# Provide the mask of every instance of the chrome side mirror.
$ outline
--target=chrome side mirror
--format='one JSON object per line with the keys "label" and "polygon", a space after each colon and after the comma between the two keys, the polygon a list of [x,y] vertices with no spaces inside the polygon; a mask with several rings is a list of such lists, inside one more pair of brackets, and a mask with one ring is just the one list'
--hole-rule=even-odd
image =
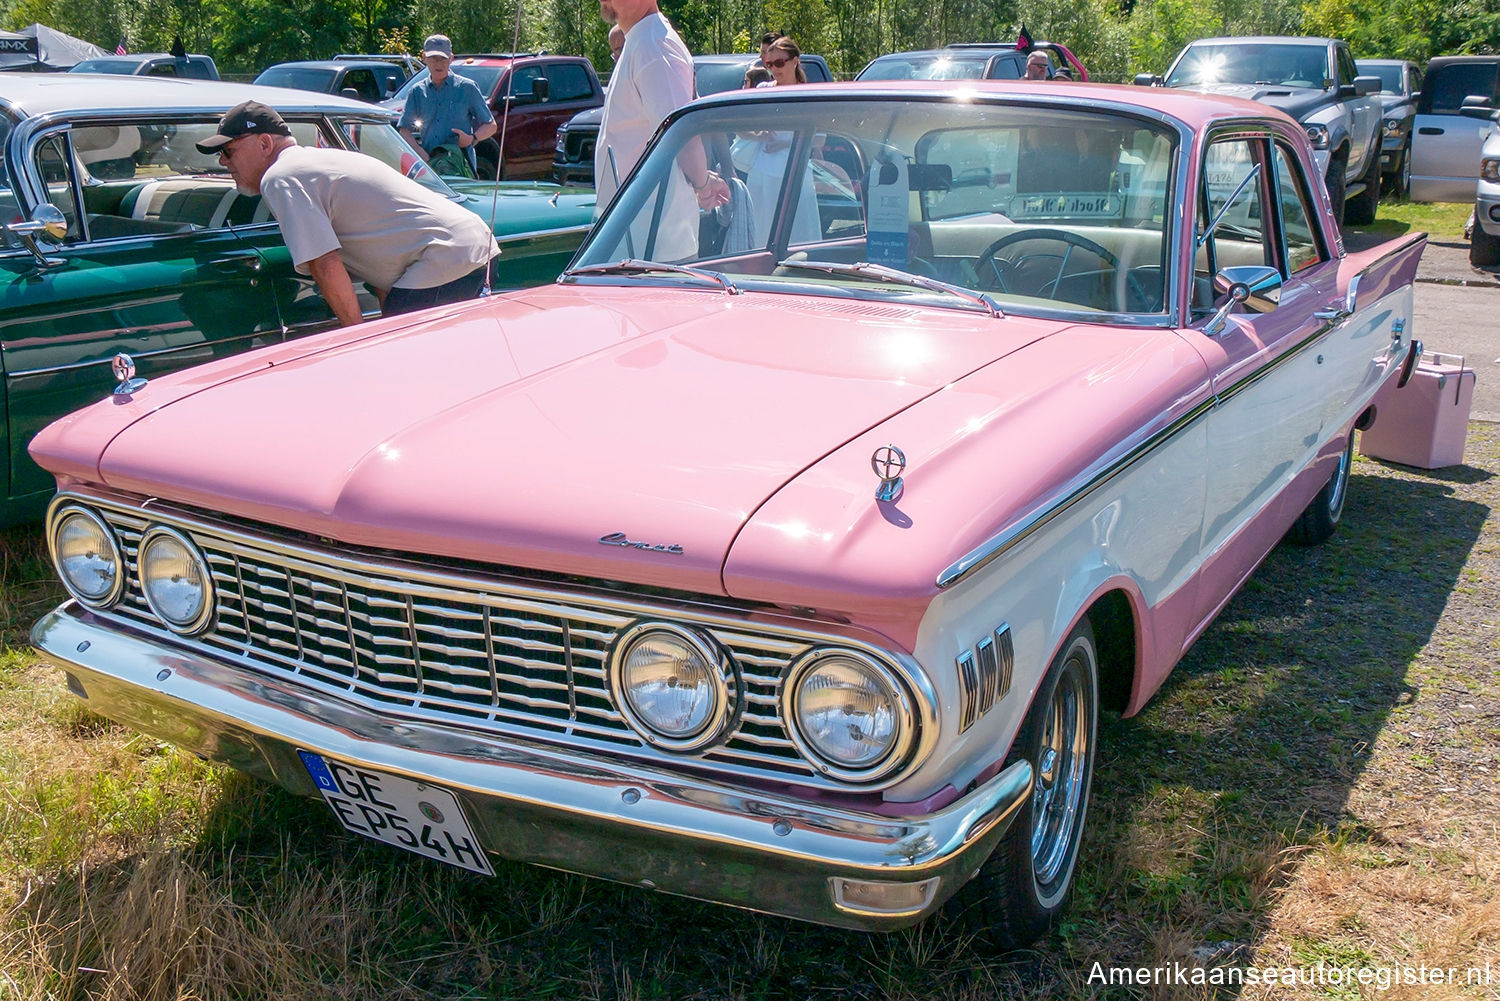
{"label": "chrome side mirror", "polygon": [[1213,282],[1215,291],[1225,299],[1203,329],[1207,336],[1217,336],[1224,329],[1228,315],[1236,304],[1243,304],[1249,312],[1266,313],[1275,309],[1279,302],[1283,281],[1278,269],[1261,266],[1234,266],[1225,268],[1216,275]]}
{"label": "chrome side mirror", "polygon": [[56,267],[66,263],[61,258],[47,258],[38,245],[38,238],[57,245],[62,244],[69,232],[66,218],[60,209],[49,203],[37,206],[30,221],[6,224],[5,230],[19,238],[42,267]]}

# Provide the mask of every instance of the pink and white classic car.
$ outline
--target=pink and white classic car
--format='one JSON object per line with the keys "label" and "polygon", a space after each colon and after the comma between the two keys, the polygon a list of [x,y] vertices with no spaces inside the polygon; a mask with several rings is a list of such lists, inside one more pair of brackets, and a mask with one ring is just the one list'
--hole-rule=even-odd
{"label": "pink and white classic car", "polygon": [[[1048,929],[1068,897],[1089,804],[1099,710],[1136,713],[1207,624],[1282,538],[1315,543],[1336,529],[1345,501],[1353,436],[1414,361],[1411,284],[1424,236],[1347,255],[1301,125],[1261,104],[1160,90],[967,82],[774,88],[703,99],[673,115],[558,284],[306,338],[136,385],[50,426],[30,447],[61,487],[47,524],[57,569],[73,597],[34,627],[33,640],[88,706],[127,725],[325,801],[347,829],[483,874],[499,856],[830,925],[885,930],[915,923],[950,900],[998,943],[1020,943]],[[697,208],[706,160],[731,189],[726,206]]]}

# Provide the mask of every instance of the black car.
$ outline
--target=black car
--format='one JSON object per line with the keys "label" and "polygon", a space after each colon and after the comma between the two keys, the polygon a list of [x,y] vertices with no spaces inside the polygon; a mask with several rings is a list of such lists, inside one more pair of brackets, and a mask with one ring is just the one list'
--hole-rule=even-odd
{"label": "black car", "polygon": [[[590,185],[594,183],[594,150],[603,114],[602,106],[578,113],[557,129],[555,150],[552,165],[552,177],[556,183]],[[695,88],[698,97],[738,89],[742,86],[746,70],[760,58],[755,54],[726,53],[694,56]],[[800,60],[809,83],[830,82],[833,78],[824,58],[820,55],[802,54]]]}
{"label": "black car", "polygon": [[211,80],[221,79],[211,56],[190,53],[179,57],[169,53],[139,53],[130,55],[101,57],[82,61],[70,68],[67,72],[124,75],[163,76]]}
{"label": "black car", "polygon": [[1412,127],[1415,115],[1417,97],[1422,87],[1422,73],[1413,62],[1397,59],[1357,59],[1356,64],[1359,74],[1379,77],[1381,81],[1379,96],[1383,106],[1381,133],[1381,171],[1385,190],[1404,198],[1410,189]]}
{"label": "black car", "polygon": [[392,97],[408,79],[404,69],[396,63],[374,59],[362,61],[336,59],[334,60],[285,62],[266,68],[254,80],[254,84],[334,94],[374,103]]}

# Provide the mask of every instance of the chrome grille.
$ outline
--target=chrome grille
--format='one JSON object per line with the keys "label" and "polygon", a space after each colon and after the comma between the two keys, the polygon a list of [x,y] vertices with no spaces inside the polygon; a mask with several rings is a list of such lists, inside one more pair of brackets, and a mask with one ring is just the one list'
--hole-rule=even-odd
{"label": "chrome grille", "polygon": [[[641,614],[550,593],[457,577],[437,583],[404,578],[390,568],[354,568],[305,550],[293,555],[169,520],[141,518],[137,513],[104,507],[101,512],[119,534],[127,565],[128,587],[117,611],[153,631],[164,632],[141,594],[137,562],[139,542],[149,524],[169,523],[190,535],[208,560],[216,590],[216,620],[207,634],[186,641],[273,675],[296,679],[381,711],[580,746],[631,750],[644,756],[682,761],[644,744],[614,707],[605,676],[610,643]],[[741,721],[725,742],[695,758],[700,764],[824,784],[794,747],[778,714],[784,668],[813,645],[800,637],[765,635],[725,625],[698,623],[731,653],[740,668],[743,690]]]}

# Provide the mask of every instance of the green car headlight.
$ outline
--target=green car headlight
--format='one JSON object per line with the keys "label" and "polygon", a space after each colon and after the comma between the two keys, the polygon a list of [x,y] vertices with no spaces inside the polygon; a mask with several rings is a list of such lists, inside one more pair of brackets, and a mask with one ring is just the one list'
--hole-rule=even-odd
{"label": "green car headlight", "polygon": [[213,609],[213,588],[211,574],[204,558],[193,543],[176,530],[156,525],[144,535],[139,548],[138,569],[142,591],[151,610],[172,630],[186,634],[199,632],[209,624]]}
{"label": "green car headlight", "polygon": [[71,595],[87,607],[102,609],[113,605],[122,593],[125,579],[123,558],[114,533],[99,515],[86,507],[71,506],[60,510],[52,520],[50,543],[56,570]]}

